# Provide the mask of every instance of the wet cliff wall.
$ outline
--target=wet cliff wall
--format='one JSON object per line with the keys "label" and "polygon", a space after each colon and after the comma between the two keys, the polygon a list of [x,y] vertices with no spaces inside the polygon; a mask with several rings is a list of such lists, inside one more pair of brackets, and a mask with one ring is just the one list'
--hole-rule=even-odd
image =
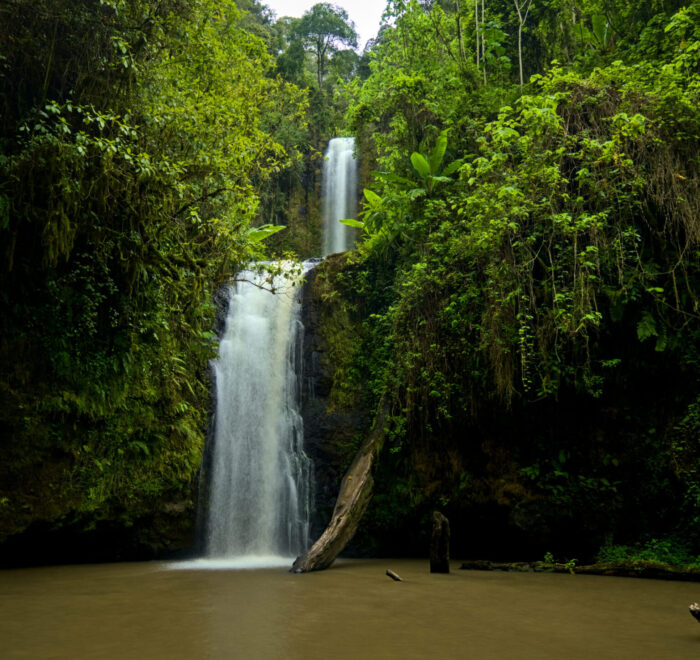
{"label": "wet cliff wall", "polygon": [[[304,414],[307,449],[316,464],[317,501],[313,536],[318,536],[330,516],[339,481],[371,423],[381,398],[390,405],[390,427],[375,476],[375,493],[350,551],[367,555],[426,556],[432,510],[441,509],[452,522],[452,554],[463,558],[541,559],[547,551],[562,559],[590,560],[604,547],[650,543],[663,537],[669,547],[692,547],[696,533],[684,523],[692,513],[691,491],[697,462],[695,422],[686,413],[692,392],[684,368],[651,349],[622,341],[614,334],[601,336],[620,357],[624,367],[608,379],[606,391],[596,397],[572,387],[562,387],[557,397],[541,400],[500,402],[489,389],[456,391],[447,415],[416,406],[415,392],[426,384],[419,381],[410,386],[391,366],[395,360],[392,328],[382,324],[382,310],[389,306],[396,287],[384,270],[351,254],[330,256],[311,273],[304,292],[305,356]],[[407,405],[420,413],[407,421]],[[431,324],[429,313],[420,322]]]}
{"label": "wet cliff wall", "polygon": [[361,406],[361,398],[348,393],[344,380],[356,349],[358,327],[350,308],[350,302],[343,299],[333,287],[336,278],[346,260],[346,255],[332,255],[308,273],[302,292],[302,322],[304,326],[303,360],[302,414],[304,422],[305,449],[314,464],[314,506],[311,527],[311,536],[314,540],[322,533],[332,513],[340,481],[368,427],[370,419],[369,411]]}

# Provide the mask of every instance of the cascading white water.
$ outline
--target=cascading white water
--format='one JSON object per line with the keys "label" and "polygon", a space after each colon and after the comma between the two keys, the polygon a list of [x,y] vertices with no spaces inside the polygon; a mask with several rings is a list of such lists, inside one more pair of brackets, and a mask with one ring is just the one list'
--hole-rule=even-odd
{"label": "cascading white water", "polygon": [[300,318],[299,288],[282,276],[276,276],[272,283],[275,293],[271,293],[263,278],[251,272],[244,272],[239,279],[248,281],[228,286],[229,307],[224,334],[220,341],[218,358],[213,362],[216,402],[206,533],[206,556],[210,559],[228,561],[231,565],[250,566],[286,564],[308,546],[311,463],[303,452],[303,424],[300,412],[300,359],[303,330]]}
{"label": "cascading white water", "polygon": [[[303,450],[303,423],[300,412],[301,353],[303,338],[299,289],[291,280],[282,276],[275,277],[271,285],[253,272],[243,272],[238,283],[225,289],[229,304],[224,333],[220,340],[218,358],[212,362],[216,403],[213,436],[210,440],[210,462],[207,476],[208,504],[205,508],[204,536],[205,558],[173,564],[173,568],[251,568],[265,566],[287,565],[308,546],[311,502],[311,463]],[[329,143],[323,176],[324,256],[351,249],[356,232],[337,220],[356,217],[357,162],[354,157],[354,138],[334,138]],[[309,261],[302,266],[305,273],[313,266]]]}
{"label": "cascading white water", "polygon": [[322,191],[323,195],[323,256],[352,249],[355,238],[355,230],[338,222],[340,219],[355,218],[357,210],[357,162],[354,156],[355,139],[351,137],[331,139],[328,145],[324,166]]}

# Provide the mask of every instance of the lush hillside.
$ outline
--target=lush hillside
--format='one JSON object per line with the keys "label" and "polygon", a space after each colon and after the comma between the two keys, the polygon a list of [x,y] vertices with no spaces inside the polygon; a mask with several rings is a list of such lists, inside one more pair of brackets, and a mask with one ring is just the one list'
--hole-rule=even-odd
{"label": "lush hillside", "polygon": [[531,8],[523,28],[521,85],[517,33],[519,20],[513,3],[489,3],[476,26],[472,7],[451,3],[392,3],[394,26],[384,30],[372,53],[370,76],[356,87],[348,118],[374,171],[365,186],[364,242],[336,281],[356,317],[358,340],[337,356],[352,381],[337,385],[362,397],[368,407],[390,406],[393,417],[389,442],[382,455],[379,488],[365,528],[365,543],[378,549],[416,551],[415,530],[428,530],[430,509],[441,506],[455,520],[458,553],[514,556],[551,550],[563,556],[592,556],[602,545],[646,543],[695,556],[698,552],[698,382],[700,239],[698,180],[698,6],[566,2],[518,3]]}
{"label": "lush hillside", "polygon": [[[215,290],[249,260],[263,257],[261,225],[288,225],[269,241],[272,253],[318,254],[320,153],[332,135],[356,135],[364,185],[358,250],[321,266],[317,277],[332,413],[389,411],[388,434],[379,460],[374,498],[354,549],[366,553],[424,554],[429,513],[437,506],[452,519],[455,554],[521,558],[642,555],[682,564],[700,556],[700,224],[698,180],[700,121],[700,4],[678,0],[577,0],[389,1],[384,26],[362,55],[355,53],[356,35],[343,10],[322,2],[301,18],[275,17],[257,1],[10,0],[0,8],[0,540],[8,557],[35,548],[37,557],[137,556],[185,547],[191,541],[197,485],[210,408],[207,362],[215,351]],[[349,461],[354,447],[342,446],[334,454]]]}
{"label": "lush hillside", "polygon": [[244,17],[233,2],[181,2],[15,0],[0,7],[0,241],[3,257],[0,306],[0,536],[4,539],[32,525],[40,531],[61,528],[104,531],[110,544],[127,552],[182,544],[181,534],[192,529],[194,488],[208,423],[209,398],[206,362],[213,354],[214,290],[255,254],[257,234],[249,234],[263,184],[292,161],[295,153],[282,147],[264,126],[283,107],[287,123],[302,123],[306,97],[274,75],[274,63],[263,41],[243,28]]}

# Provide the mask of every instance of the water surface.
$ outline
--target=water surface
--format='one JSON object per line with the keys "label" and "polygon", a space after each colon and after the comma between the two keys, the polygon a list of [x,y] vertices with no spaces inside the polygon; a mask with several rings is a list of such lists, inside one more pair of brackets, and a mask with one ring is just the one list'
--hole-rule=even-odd
{"label": "water surface", "polygon": [[[700,599],[700,584],[589,576],[491,573],[454,570],[451,575],[430,575],[427,561],[387,560],[346,560],[323,572],[296,576],[276,567],[260,570],[200,570],[155,563],[116,564],[10,570],[0,572],[0,654],[2,658],[181,659],[346,659],[467,658],[479,660],[607,659],[654,660],[697,658],[700,653],[700,626],[687,612],[688,603]],[[406,579],[395,583],[383,574],[390,567]]]}

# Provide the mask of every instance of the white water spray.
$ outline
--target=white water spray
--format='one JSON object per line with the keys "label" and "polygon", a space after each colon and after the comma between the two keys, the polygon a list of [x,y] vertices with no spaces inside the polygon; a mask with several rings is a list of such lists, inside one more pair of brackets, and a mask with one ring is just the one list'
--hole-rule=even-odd
{"label": "white water spray", "polygon": [[[172,564],[172,568],[255,568],[290,565],[294,558],[308,548],[311,501],[311,463],[303,450],[303,423],[300,412],[301,355],[303,336],[298,286],[282,276],[275,277],[272,283],[275,294],[270,293],[270,284],[253,272],[244,272],[239,275],[240,282],[227,288],[228,308],[225,330],[219,344],[219,356],[212,364],[216,404],[208,483],[209,500],[204,518],[205,556],[197,560]],[[324,255],[351,249],[355,239],[355,230],[339,223],[339,219],[354,218],[357,210],[357,163],[354,157],[354,138],[335,138],[329,142],[323,175]],[[304,273],[313,266],[305,263]]]}
{"label": "white water spray", "polygon": [[239,278],[251,280],[227,287],[229,306],[225,330],[220,342],[218,359],[213,362],[216,397],[216,407],[206,531],[206,557],[217,567],[223,562],[242,567],[287,564],[308,546],[310,504],[310,462],[303,450],[303,424],[300,412],[300,358],[303,329],[300,319],[299,288],[282,276],[276,276],[272,283],[275,293],[271,293],[263,277],[245,271]]}
{"label": "white water spray", "polygon": [[352,249],[355,239],[355,230],[338,222],[340,219],[355,218],[357,210],[357,162],[354,156],[355,139],[349,138],[332,138],[328,145],[323,173],[323,241],[323,256]]}

